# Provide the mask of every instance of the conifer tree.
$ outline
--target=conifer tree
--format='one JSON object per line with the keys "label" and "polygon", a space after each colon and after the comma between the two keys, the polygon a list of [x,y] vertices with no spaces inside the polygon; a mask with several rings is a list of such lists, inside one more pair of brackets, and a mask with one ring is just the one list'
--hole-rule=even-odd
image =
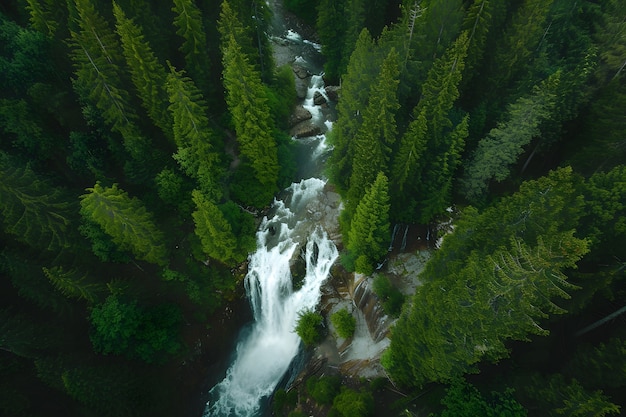
{"label": "conifer tree", "polygon": [[170,138],[172,134],[172,124],[171,117],[167,110],[167,96],[164,89],[166,74],[165,70],[154,55],[150,46],[144,38],[141,28],[125,15],[124,11],[113,1],[113,10],[116,21],[116,29],[121,41],[124,55],[133,81],[143,105],[152,121]]}
{"label": "conifer tree", "polygon": [[218,199],[222,196],[221,183],[223,172],[220,164],[221,159],[216,150],[218,139],[215,132],[210,128],[206,105],[201,94],[191,79],[186,76],[183,71],[178,71],[170,64],[170,72],[167,77],[166,89],[169,96],[169,109],[173,122],[173,134],[178,150],[174,157],[186,173],[191,177],[197,179],[202,191],[214,199]]}
{"label": "conifer tree", "polygon": [[329,138],[335,148],[329,159],[330,177],[342,193],[347,192],[352,168],[352,161],[355,151],[354,139],[363,122],[362,113],[367,105],[369,89],[378,73],[378,50],[368,31],[364,28],[359,37],[354,52],[351,56],[347,72],[342,82],[341,97],[337,106],[338,120],[334,125]]}
{"label": "conifer tree", "polygon": [[414,119],[400,141],[399,152],[395,155],[392,167],[393,200],[394,202],[393,217],[406,222],[418,221],[427,224],[434,216],[443,212],[449,204],[452,179],[459,162],[468,132],[468,116],[460,116],[453,111],[454,104],[459,96],[458,86],[461,81],[468,44],[467,32],[463,32],[440,59],[435,61],[422,88],[422,97],[413,112]]}
{"label": "conifer tree", "polygon": [[388,172],[388,168],[392,147],[396,139],[396,130],[395,113],[399,107],[397,96],[397,91],[399,71],[399,56],[393,48],[382,63],[380,73],[371,88],[369,96],[369,102],[363,113],[363,122],[354,139],[355,152],[352,163],[352,170],[350,178],[350,187],[348,191],[348,207],[355,208],[368,185],[373,183],[378,172]]}
{"label": "conifer tree", "polygon": [[242,154],[253,169],[255,177],[261,185],[273,193],[277,189],[278,171],[278,161],[276,140],[272,137],[273,126],[268,104],[259,73],[255,70],[236,42],[234,35],[222,40],[226,45],[223,50],[224,84],[226,91],[226,101],[231,114],[239,146]]}
{"label": "conifer tree", "polygon": [[503,181],[510,175],[510,167],[514,164],[526,145],[539,133],[539,126],[542,121],[549,117],[554,108],[555,100],[554,92],[558,85],[561,72],[557,72],[536,87],[530,97],[522,97],[509,107],[508,120],[490,131],[489,135],[479,142],[478,146],[466,168],[463,184],[464,193],[468,199],[473,200],[484,194],[487,190],[490,180]]}
{"label": "conifer tree", "polygon": [[355,266],[356,271],[368,274],[372,272],[374,264],[381,260],[387,252],[390,226],[389,217],[388,178],[380,171],[374,182],[366,192],[356,209],[348,235],[347,247],[356,261]]}
{"label": "conifer tree", "polygon": [[524,183],[519,192],[499,202],[482,213],[470,208],[458,223],[454,233],[446,237],[420,277],[424,284],[416,291],[410,308],[403,313],[392,333],[391,347],[385,357],[385,365],[396,381],[409,386],[419,386],[429,381],[444,381],[475,370],[475,364],[481,360],[496,361],[508,355],[506,340],[526,340],[530,334],[547,334],[541,321],[553,314],[562,314],[565,310],[555,302],[555,298],[567,299],[575,286],[568,282],[564,271],[575,266],[577,261],[589,250],[587,241],[575,237],[575,227],[582,212],[582,200],[578,190],[577,179],[570,169],[561,169],[544,178]]}
{"label": "conifer tree", "polygon": [[0,153],[0,212],[4,231],[12,235],[17,239],[34,248],[57,252],[72,246],[76,237],[75,229],[71,227],[74,217],[74,207],[64,192],[39,176],[27,166],[22,166],[3,153]]}
{"label": "conifer tree", "polygon": [[195,232],[201,242],[204,253],[210,257],[227,264],[233,264],[243,259],[237,254],[237,240],[233,233],[231,226],[217,206],[203,195],[199,190],[193,190],[192,197],[197,209],[192,214],[195,225]]}
{"label": "conifer tree", "polygon": [[76,76],[75,87],[79,95],[83,95],[93,102],[100,111],[105,122],[110,125],[112,129],[122,135],[125,148],[135,160],[140,161],[145,160],[150,153],[147,139],[142,136],[136,124],[137,116],[130,105],[128,92],[122,88],[121,83],[124,77],[120,66],[123,62],[120,45],[115,35],[104,18],[97,11],[91,0],[75,0],[77,16],[77,30],[71,30],[72,58],[75,66]]}
{"label": "conifer tree", "polygon": [[338,81],[342,75],[342,69],[341,64],[344,40],[343,35],[345,28],[343,24],[345,18],[344,11],[344,0],[320,0],[317,10],[317,21],[316,25],[318,34],[322,47],[321,51],[325,58],[324,69],[325,77],[334,82]]}
{"label": "conifer tree", "polygon": [[90,303],[94,303],[105,293],[106,287],[101,283],[95,281],[87,274],[76,269],[66,270],[62,267],[57,266],[50,268],[43,267],[43,272],[53,285],[58,290],[64,295],[69,298],[83,299]]}
{"label": "conifer tree", "polygon": [[32,27],[36,30],[43,33],[49,37],[53,37],[57,30],[59,23],[55,18],[53,11],[55,7],[61,6],[54,4],[54,1],[46,0],[27,0],[27,5],[26,7],[30,15],[30,22]]}
{"label": "conifer tree", "polygon": [[81,213],[87,220],[97,223],[113,240],[121,249],[130,251],[139,259],[162,266],[168,263],[168,256],[164,241],[164,235],[156,226],[152,214],[147,211],[144,205],[139,199],[129,197],[127,193],[119,188],[116,183],[110,187],[103,187],[98,181],[93,188],[87,188],[88,194],[81,195]]}
{"label": "conifer tree", "polygon": [[186,69],[198,85],[208,94],[207,88],[210,84],[208,80],[211,64],[209,60],[207,46],[206,33],[200,9],[196,6],[192,0],[174,0],[174,5],[171,10],[175,12],[174,24],[177,29],[177,35],[183,38],[183,42],[180,47],[180,51],[184,54],[186,65]]}

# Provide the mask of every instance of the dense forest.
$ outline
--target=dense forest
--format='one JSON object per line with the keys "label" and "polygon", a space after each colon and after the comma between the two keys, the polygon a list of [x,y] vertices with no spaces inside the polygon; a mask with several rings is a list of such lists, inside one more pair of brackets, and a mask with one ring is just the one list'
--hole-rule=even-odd
{"label": "dense forest", "polygon": [[[341,86],[336,120],[328,139],[334,148],[326,167],[329,180],[342,196],[343,267],[369,275],[386,256],[393,224],[434,225],[454,211],[454,231],[446,236],[419,278],[421,286],[404,304],[382,361],[395,388],[414,398],[432,382],[449,385],[440,415],[552,415],[593,416],[618,415],[626,405],[626,338],[622,306],[626,306],[626,166],[626,4],[623,0],[285,0],[284,5],[316,29],[325,59],[325,80]],[[217,347],[221,340],[219,320],[241,289],[242,264],[255,245],[256,218],[296,174],[292,140],[285,128],[296,97],[292,69],[275,67],[268,30],[272,15],[267,3],[255,0],[169,0],[10,0],[0,4],[0,414],[15,416],[60,415],[78,416],[179,415],[187,398],[179,390],[186,365],[199,355],[198,333],[208,334]],[[368,415],[367,408],[354,410],[357,399],[340,398],[333,413],[345,416]]]}

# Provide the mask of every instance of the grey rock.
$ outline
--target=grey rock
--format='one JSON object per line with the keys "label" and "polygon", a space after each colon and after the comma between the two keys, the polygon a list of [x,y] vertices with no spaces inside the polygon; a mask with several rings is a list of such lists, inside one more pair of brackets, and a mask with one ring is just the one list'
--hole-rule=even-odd
{"label": "grey rock", "polygon": [[314,94],[313,100],[315,105],[322,105],[326,103],[326,98],[318,91],[317,90]]}
{"label": "grey rock", "polygon": [[309,119],[294,126],[290,131],[291,136],[298,138],[308,137],[311,136],[315,136],[321,133],[321,128],[312,123]]}
{"label": "grey rock", "polygon": [[339,99],[339,95],[341,88],[340,86],[325,86],[325,91],[328,97],[331,101],[337,102]]}
{"label": "grey rock", "polygon": [[299,105],[294,108],[294,110],[290,116],[287,124],[291,127],[293,127],[299,123],[312,118],[312,114],[306,109],[301,105]]}

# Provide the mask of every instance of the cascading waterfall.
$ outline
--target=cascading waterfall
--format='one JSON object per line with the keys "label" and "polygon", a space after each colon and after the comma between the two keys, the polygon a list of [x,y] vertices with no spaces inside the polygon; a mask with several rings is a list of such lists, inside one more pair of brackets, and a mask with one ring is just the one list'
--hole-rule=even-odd
{"label": "cascading waterfall", "polygon": [[[257,416],[263,413],[261,405],[263,399],[270,396],[289,368],[300,349],[300,337],[294,332],[299,312],[317,307],[321,297],[321,288],[338,256],[337,248],[322,227],[319,221],[324,215],[319,209],[319,203],[323,198],[325,181],[314,177],[319,173],[321,161],[326,153],[325,134],[299,139],[298,143],[307,154],[307,161],[298,161],[301,178],[309,178],[293,184],[285,190],[283,199],[274,201],[271,218],[264,218],[257,233],[257,251],[249,257],[248,273],[245,279],[245,287],[254,316],[254,323],[240,338],[233,360],[223,380],[211,389],[204,417]],[[319,66],[308,62],[319,59],[320,45],[303,39],[298,33],[285,27],[279,13],[275,13],[273,25],[280,45],[290,55],[292,61],[314,73],[319,73]],[[314,102],[316,92],[327,98],[322,75],[313,75],[303,105],[312,115],[311,121],[317,124],[322,132],[328,132],[333,125]],[[296,255],[304,246],[306,271],[302,286],[297,292],[293,289],[290,265]],[[280,1],[273,0],[271,6],[274,11],[282,10]]]}
{"label": "cascading waterfall", "polygon": [[[285,201],[274,201],[275,214],[271,219],[265,218],[257,233],[258,250],[250,257],[249,271],[245,280],[246,289],[253,311],[255,323],[249,334],[238,346],[235,360],[227,372],[225,379],[211,390],[211,397],[204,416],[254,416],[259,410],[261,399],[272,394],[276,386],[289,367],[299,348],[300,340],[294,330],[300,310],[316,308],[321,296],[320,289],[338,255],[338,250],[320,226],[313,225],[309,221],[295,220],[306,215],[307,203],[319,198],[325,182],[314,177],[294,184],[286,190],[291,194]],[[302,287],[297,291],[293,291],[290,264],[295,252],[306,241],[306,273]]]}

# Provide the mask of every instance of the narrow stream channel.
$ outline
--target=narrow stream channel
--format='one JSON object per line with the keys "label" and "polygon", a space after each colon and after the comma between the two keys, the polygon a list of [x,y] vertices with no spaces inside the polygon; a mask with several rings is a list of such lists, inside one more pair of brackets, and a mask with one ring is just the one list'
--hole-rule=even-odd
{"label": "narrow stream channel", "polygon": [[[264,405],[292,365],[301,348],[301,342],[294,330],[299,312],[316,307],[321,297],[321,288],[339,254],[321,221],[324,216],[336,216],[336,211],[323,206],[325,181],[322,177],[323,162],[328,154],[324,133],[333,127],[327,113],[313,103],[315,92],[325,95],[321,69],[321,58],[318,45],[302,37],[294,28],[290,28],[282,15],[282,6],[278,0],[269,2],[274,14],[273,34],[278,64],[296,64],[312,74],[306,96],[300,104],[312,114],[312,122],[320,126],[321,135],[297,139],[299,150],[299,178],[275,200],[269,213],[263,220],[257,232],[257,251],[249,256],[249,269],[245,279],[246,293],[253,311],[254,321],[241,331],[233,361],[226,372],[224,379],[211,389],[204,416],[226,417],[233,416],[259,416],[265,414]],[[306,270],[302,286],[294,291],[290,266],[299,255],[304,259]]]}

